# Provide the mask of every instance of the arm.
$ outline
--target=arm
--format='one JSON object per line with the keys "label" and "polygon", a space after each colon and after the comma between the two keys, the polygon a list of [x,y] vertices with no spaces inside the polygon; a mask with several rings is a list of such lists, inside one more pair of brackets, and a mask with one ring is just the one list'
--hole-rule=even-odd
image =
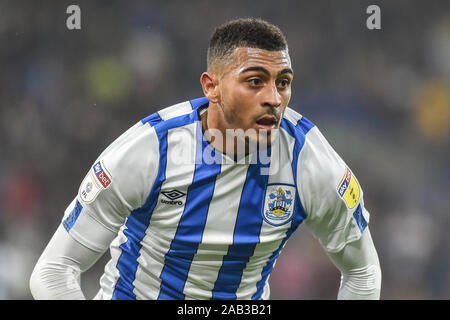
{"label": "arm", "polygon": [[377,254],[368,227],[370,215],[364,206],[363,191],[352,171],[348,167],[316,127],[309,132],[298,161],[298,176],[297,180],[302,182],[299,190],[301,201],[307,213],[305,221],[306,226],[315,238],[317,238],[333,263],[342,272],[341,285],[339,290],[338,299],[378,299],[380,294],[381,280],[381,272]]}
{"label": "arm", "polygon": [[[85,299],[81,290],[79,281],[81,273],[87,270],[102,256],[118,233],[130,212],[144,203],[153,184],[158,168],[158,142],[155,132],[147,125],[138,123],[117,139],[103,152],[90,169],[82,182],[77,195],[66,210],[61,224],[47,246],[34,269],[30,281],[30,288],[34,299]],[[152,146],[156,149],[151,151]]]}
{"label": "arm", "polygon": [[336,253],[327,253],[330,259],[341,272],[341,283],[338,295],[338,299],[343,300],[348,300],[352,299],[361,300],[375,300],[380,298],[381,280],[381,271],[377,253],[368,228],[364,232],[359,240],[349,243],[340,251]]}
{"label": "arm", "polygon": [[80,287],[80,277],[81,273],[87,270],[102,256],[103,252],[96,252],[82,245],[73,239],[66,231],[61,224],[51,239],[38,261],[32,273],[30,280],[30,289],[32,294],[35,299],[55,300],[57,299],[70,300],[84,300],[85,297]]}

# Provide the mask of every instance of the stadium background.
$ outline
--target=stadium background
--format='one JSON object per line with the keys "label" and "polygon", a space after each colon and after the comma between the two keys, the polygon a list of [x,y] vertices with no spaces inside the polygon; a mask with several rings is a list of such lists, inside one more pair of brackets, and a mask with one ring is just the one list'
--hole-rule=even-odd
{"label": "stadium background", "polygon": [[[76,193],[80,182],[99,153],[117,136],[140,119],[162,107],[202,95],[199,77],[205,66],[207,44],[213,27],[231,18],[247,16],[261,17],[279,25],[288,38],[295,77],[290,105],[318,125],[335,148],[353,170],[364,188],[366,205],[371,213],[370,227],[379,255],[383,273],[382,299],[450,299],[450,179],[449,162],[450,82],[450,2],[446,1],[102,1],[2,1],[0,8],[0,299],[31,299],[27,281],[35,263],[60,221],[64,210]],[[280,257],[271,278],[272,299],[335,299],[339,284],[339,273],[331,264],[316,241],[300,226]],[[98,287],[98,280],[107,255],[82,277],[82,285],[88,298],[92,298]],[[66,27],[66,7],[77,3],[81,8],[81,30],[69,31]],[[381,7],[381,30],[368,30],[366,9],[372,3]]]}

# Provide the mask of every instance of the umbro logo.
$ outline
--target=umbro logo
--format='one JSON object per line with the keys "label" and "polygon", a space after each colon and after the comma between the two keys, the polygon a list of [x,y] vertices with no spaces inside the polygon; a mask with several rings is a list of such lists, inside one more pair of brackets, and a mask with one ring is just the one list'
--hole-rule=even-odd
{"label": "umbro logo", "polygon": [[162,192],[160,193],[170,200],[161,199],[161,203],[169,204],[174,205],[183,205],[183,202],[180,200],[176,200],[178,199],[186,195],[186,194],[182,192],[175,189],[171,189],[173,190],[164,191],[160,191]]}
{"label": "umbro logo", "polygon": [[161,193],[165,196],[171,200],[175,200],[182,197],[186,195],[186,194],[182,192],[175,189],[167,191],[162,191]]}

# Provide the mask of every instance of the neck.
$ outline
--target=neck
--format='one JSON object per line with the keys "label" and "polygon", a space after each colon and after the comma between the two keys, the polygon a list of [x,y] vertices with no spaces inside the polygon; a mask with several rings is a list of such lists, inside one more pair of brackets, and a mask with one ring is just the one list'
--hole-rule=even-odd
{"label": "neck", "polygon": [[208,142],[216,149],[224,153],[226,149],[226,146],[221,139],[217,139],[217,136],[225,137],[225,130],[220,127],[215,114],[214,109],[218,107],[210,102],[208,108],[201,114],[200,118],[202,125],[202,129],[205,137]]}

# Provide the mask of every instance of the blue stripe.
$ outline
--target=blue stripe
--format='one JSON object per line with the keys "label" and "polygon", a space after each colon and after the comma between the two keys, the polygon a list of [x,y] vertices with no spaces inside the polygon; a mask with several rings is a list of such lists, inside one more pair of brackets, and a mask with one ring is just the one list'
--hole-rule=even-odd
{"label": "blue stripe", "polygon": [[309,131],[309,130],[313,128],[315,125],[308,119],[306,117],[302,117],[298,122],[296,126],[297,128],[301,129],[305,136]]}
{"label": "blue stripe", "polygon": [[283,119],[280,126],[287,131],[295,140],[292,162],[292,170],[295,183],[297,189],[295,205],[291,226],[287,231],[285,237],[277,250],[273,252],[266,265],[263,269],[261,275],[261,279],[257,284],[257,292],[252,297],[252,299],[262,299],[263,290],[269,275],[273,270],[274,264],[282,250],[286,242],[292,234],[306,217],[307,216],[300,199],[298,189],[299,191],[299,185],[297,179],[297,167],[299,154],[304,145],[305,140],[305,136],[314,125],[311,121],[304,117],[295,125],[295,126],[287,120]]}
{"label": "blue stripe", "polygon": [[134,287],[133,284],[138,266],[138,257],[140,256],[141,242],[149,225],[153,211],[157,203],[158,195],[160,192],[162,183],[166,180],[167,149],[167,130],[184,125],[192,123],[196,118],[196,111],[190,114],[181,116],[165,121],[161,121],[157,122],[157,117],[153,116],[152,121],[147,117],[148,123],[152,122],[159,141],[159,150],[160,156],[158,173],[147,200],[143,206],[131,212],[128,218],[124,232],[128,240],[120,246],[122,253],[118,260],[116,267],[119,271],[120,276],[116,284],[112,297],[112,299],[122,300],[137,299],[133,291]]}
{"label": "blue stripe", "polygon": [[[149,123],[152,127],[161,122],[162,120],[158,112],[156,112],[142,119],[141,122],[144,124]],[[199,98],[193,99],[189,101],[193,110],[195,110],[201,106],[202,106],[209,102],[209,100],[205,97],[201,97]]]}
{"label": "blue stripe", "polygon": [[368,224],[364,217],[362,212],[362,208],[360,204],[359,204],[353,215],[356,221],[361,233],[363,233],[364,229],[366,228]]}
{"label": "blue stripe", "polygon": [[193,111],[190,113],[179,116],[163,121],[161,121],[154,126],[155,130],[160,138],[160,136],[166,135],[167,131],[174,128],[188,125],[194,122],[199,120],[197,112]]}
{"label": "blue stripe", "polygon": [[112,298],[114,300],[122,300],[137,299],[133,292],[135,276],[137,270],[138,264],[137,260],[140,254],[141,242],[149,225],[152,214],[157,202],[158,195],[162,184],[165,179],[167,142],[167,135],[159,137],[160,144],[159,148],[160,158],[158,174],[149,196],[143,206],[131,212],[128,218],[124,232],[128,240],[119,247],[122,251],[116,267],[119,271],[120,276],[115,287]]}
{"label": "blue stripe", "polygon": [[[212,164],[208,165],[197,160],[192,183],[188,188],[185,207],[178,226],[176,233],[169,250],[165,257],[165,264],[161,273],[160,277],[162,281],[160,293],[158,299],[164,300],[169,299],[174,299],[179,300],[184,299],[183,291],[192,261],[197,251],[199,243],[201,242],[210,203],[213,196],[216,178],[221,169],[221,164]],[[201,124],[197,128],[197,159],[201,157],[205,148],[209,145],[207,141],[202,138]]]}
{"label": "blue stripe", "polygon": [[261,213],[263,209],[264,201],[264,194],[268,181],[268,175],[261,175],[261,167],[270,165],[271,164],[263,165],[260,162],[249,166],[247,173],[246,179],[242,193],[233,236],[233,244],[229,246],[228,253],[224,256],[222,266],[219,272],[212,294],[212,299],[236,299],[236,292],[240,284],[243,272],[250,258],[253,254],[256,246],[260,241],[259,236],[263,220]]}
{"label": "blue stripe", "polygon": [[[293,152],[292,170],[294,177],[295,184],[298,190],[297,174],[297,170],[298,158],[301,150],[305,142],[305,137],[308,132],[315,126],[311,121],[304,117],[302,117],[295,126],[289,121],[283,118],[281,122],[280,127],[287,131],[287,133],[293,137],[295,141]],[[297,194],[298,197],[298,191]]]}
{"label": "blue stripe", "polygon": [[193,110],[194,110],[198,108],[203,105],[204,105],[210,101],[205,97],[200,97],[202,98],[199,98],[191,100],[190,101]]}
{"label": "blue stripe", "polygon": [[69,232],[72,227],[73,227],[81,212],[83,208],[83,207],[77,198],[73,211],[72,209],[72,211],[65,220],[64,219],[63,225],[67,232]]}
{"label": "blue stripe", "polygon": [[273,270],[275,262],[282,250],[286,242],[301,223],[306,217],[306,214],[300,202],[298,195],[297,194],[296,201],[292,221],[290,227],[286,233],[285,237],[277,250],[273,252],[268,261],[266,265],[263,269],[261,275],[261,280],[257,284],[257,291],[252,297],[253,300],[258,300],[262,299],[263,290],[267,280],[270,274]]}
{"label": "blue stripe", "polygon": [[148,123],[151,125],[149,126],[153,126],[162,121],[162,120],[159,114],[157,113],[158,112],[154,113],[141,120],[141,121],[143,124]]}
{"label": "blue stripe", "polygon": [[286,242],[295,229],[291,227],[288,231],[279,248],[275,251],[273,253],[270,257],[266,265],[263,269],[261,274],[262,276],[261,280],[257,282],[257,289],[256,293],[252,296],[252,300],[261,300],[264,288],[265,285],[268,278],[268,277],[273,270],[274,264]]}

